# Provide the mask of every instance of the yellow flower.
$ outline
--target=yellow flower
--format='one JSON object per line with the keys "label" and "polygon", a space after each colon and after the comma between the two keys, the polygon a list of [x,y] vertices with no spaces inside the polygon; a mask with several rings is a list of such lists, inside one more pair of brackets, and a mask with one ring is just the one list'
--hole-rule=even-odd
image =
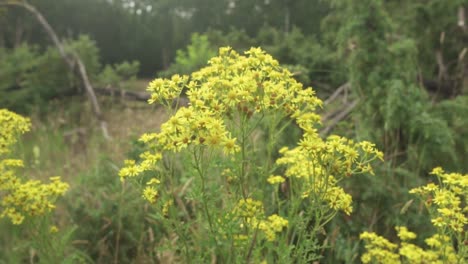
{"label": "yellow flower", "polygon": [[140,166],[136,165],[131,165],[123,168],[119,171],[119,175],[121,178],[121,180],[124,180],[125,177],[133,177],[138,175],[143,171]]}
{"label": "yellow flower", "polygon": [[17,142],[17,139],[19,135],[29,131],[30,125],[31,125],[30,120],[5,109],[0,109],[0,155],[5,154],[10,152],[10,146]]}
{"label": "yellow flower", "polygon": [[399,255],[394,252],[398,247],[397,245],[392,243],[386,239],[382,237],[375,234],[375,233],[364,232],[360,234],[360,239],[365,241],[365,246],[366,252],[362,255],[361,260],[364,263],[370,263],[374,262],[379,263],[386,263],[390,264],[394,263],[396,264],[401,263]]}
{"label": "yellow flower", "polygon": [[432,222],[434,226],[438,227],[442,227],[446,225],[446,224],[445,220],[441,217],[438,217],[431,220],[431,222]]}
{"label": "yellow flower", "polygon": [[236,138],[227,138],[222,142],[223,148],[224,146],[223,150],[226,155],[227,155],[233,154],[240,151],[240,147],[237,145],[236,144]]}
{"label": "yellow flower", "polygon": [[167,217],[169,214],[169,210],[170,208],[173,204],[173,200],[168,200],[170,201],[165,202],[162,209],[162,213],[164,217]]}
{"label": "yellow flower", "polygon": [[[430,249],[426,250],[415,245],[408,243],[407,241],[416,238],[416,234],[401,226],[395,227],[398,235],[402,241],[398,251],[400,256],[404,258],[405,262],[412,263],[460,263],[465,256],[463,255],[464,249],[455,250],[454,246],[454,239],[460,247],[464,247],[464,233],[468,220],[464,211],[466,207],[461,207],[462,201],[466,201],[466,192],[460,191],[455,191],[463,186],[460,182],[461,179],[468,176],[455,173],[446,173],[442,168],[438,167],[431,172],[441,180],[440,185],[430,183],[425,186],[412,189],[410,192],[419,196],[429,209],[431,220],[438,233],[425,240]],[[375,262],[380,263],[392,263],[388,261],[398,261],[400,260],[391,258],[399,256],[391,252],[397,246],[389,242],[385,239],[374,234],[365,232],[361,235],[361,239],[366,240],[366,253],[362,256],[361,260],[365,263]]]}
{"label": "yellow flower", "polygon": [[352,211],[352,196],[344,192],[344,190],[340,187],[333,187],[329,189],[325,195],[324,199],[328,202],[330,208],[334,210],[342,210],[348,215],[350,215]]}
{"label": "yellow flower", "polygon": [[236,208],[235,211],[239,217],[250,218],[260,218],[263,216],[264,212],[263,204],[261,201],[257,201],[250,198],[246,198],[248,199],[241,199],[238,203]]}
{"label": "yellow flower", "polygon": [[52,233],[57,233],[59,230],[57,226],[54,225],[50,227],[49,232]]}
{"label": "yellow flower", "polygon": [[146,183],[148,185],[156,185],[160,184],[160,180],[156,179],[157,178],[153,178]]}
{"label": "yellow flower", "polygon": [[285,178],[284,178],[281,176],[271,175],[273,176],[271,176],[267,179],[268,183],[272,184],[272,185],[285,182]]}
{"label": "yellow flower", "polygon": [[444,170],[440,167],[437,167],[433,169],[431,173],[431,174],[440,176],[440,175],[444,174]]}
{"label": "yellow flower", "polygon": [[218,146],[222,142],[223,136],[220,134],[211,134],[206,137],[206,141],[205,141],[207,145],[214,146]]}
{"label": "yellow flower", "polygon": [[155,203],[158,197],[158,192],[155,187],[151,186],[148,186],[144,188],[143,195],[142,195],[144,199],[153,204],[154,203]]}
{"label": "yellow flower", "polygon": [[412,232],[409,231],[406,227],[402,226],[398,226],[395,228],[397,232],[399,238],[404,241],[411,240],[416,238],[416,234]]}
{"label": "yellow flower", "polygon": [[461,233],[466,227],[468,220],[466,216],[463,212],[462,201],[466,201],[466,194],[468,194],[466,187],[462,180],[468,178],[468,175],[462,175],[458,173],[446,173],[442,168],[438,167],[432,170],[431,174],[436,175],[441,182],[439,186],[431,182],[425,186],[413,189],[409,192],[417,195],[430,207],[435,207],[435,210],[430,210],[431,214],[431,221],[434,226],[438,228],[444,228],[448,227],[456,233]]}
{"label": "yellow flower", "polygon": [[282,231],[284,227],[288,227],[288,220],[285,219],[275,214],[270,216],[269,216],[266,221],[261,221],[259,225],[259,229],[263,231],[268,241],[275,241],[276,239],[276,233],[278,233]]}

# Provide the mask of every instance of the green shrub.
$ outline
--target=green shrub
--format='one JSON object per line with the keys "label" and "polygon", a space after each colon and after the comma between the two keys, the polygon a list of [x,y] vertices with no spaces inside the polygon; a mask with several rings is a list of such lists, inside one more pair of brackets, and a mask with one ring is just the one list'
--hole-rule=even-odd
{"label": "green shrub", "polygon": [[[41,53],[38,48],[34,46],[23,45],[18,48],[10,50],[0,48],[0,105],[23,113],[30,112],[34,107],[45,108],[48,101],[74,92],[79,89],[80,81],[70,70],[55,48],[50,47]],[[100,70],[99,55],[99,51],[95,45],[87,36],[80,36],[77,40],[65,42],[66,50],[70,50],[78,54],[85,65],[88,73],[91,79],[95,78]]]}
{"label": "green shrub", "polygon": [[110,65],[106,65],[102,71],[97,77],[95,82],[97,86],[104,87],[109,87],[127,89],[131,88],[132,82],[136,81],[136,76],[139,70],[140,64],[138,61],[134,61],[130,62],[125,61],[119,64]]}
{"label": "green shrub", "polygon": [[160,73],[160,76],[170,76],[176,73],[183,74],[187,74],[196,70],[197,70],[207,63],[208,60],[216,54],[216,50],[210,43],[207,36],[194,33],[191,37],[191,43],[187,46],[185,50],[177,50],[175,60],[174,62],[167,70]]}

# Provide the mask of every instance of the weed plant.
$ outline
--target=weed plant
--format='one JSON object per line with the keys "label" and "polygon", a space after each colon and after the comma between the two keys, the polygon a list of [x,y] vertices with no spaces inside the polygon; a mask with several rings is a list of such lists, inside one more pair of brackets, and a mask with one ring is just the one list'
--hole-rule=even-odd
{"label": "weed plant", "polygon": [[[171,79],[157,79],[151,82],[148,89],[151,93],[150,103],[162,103],[171,114],[168,120],[162,124],[159,132],[142,134],[140,141],[146,145],[138,160],[128,160],[119,173],[123,182],[130,180],[144,190],[142,195],[157,211],[152,217],[162,229],[164,235],[158,247],[159,255],[171,255],[171,261],[190,263],[220,262],[225,263],[255,262],[284,263],[305,263],[318,259],[325,225],[339,213],[352,214],[352,198],[340,185],[341,181],[358,174],[373,172],[369,163],[376,159],[383,159],[382,154],[369,142],[356,143],[351,140],[334,135],[322,140],[316,131],[321,117],[314,112],[322,104],[311,88],[304,88],[294,79],[289,71],[279,66],[278,62],[259,48],[253,48],[241,55],[229,48],[221,48],[218,56],[211,59],[208,66],[187,76],[174,75]],[[300,135],[291,146],[281,145],[282,139],[292,135],[285,135],[286,128],[298,126]],[[189,106],[172,109],[173,104],[178,105],[181,92],[186,87]]]}

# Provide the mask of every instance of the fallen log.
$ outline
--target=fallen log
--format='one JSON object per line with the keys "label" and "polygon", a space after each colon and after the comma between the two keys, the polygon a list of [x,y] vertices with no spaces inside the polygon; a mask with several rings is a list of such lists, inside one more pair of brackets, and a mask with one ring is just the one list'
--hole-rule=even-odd
{"label": "fallen log", "polygon": [[107,87],[103,88],[95,88],[96,93],[103,95],[106,95],[114,97],[119,97],[123,99],[130,100],[142,101],[147,102],[151,97],[151,96],[148,92],[142,91],[131,91],[120,89],[110,87]]}

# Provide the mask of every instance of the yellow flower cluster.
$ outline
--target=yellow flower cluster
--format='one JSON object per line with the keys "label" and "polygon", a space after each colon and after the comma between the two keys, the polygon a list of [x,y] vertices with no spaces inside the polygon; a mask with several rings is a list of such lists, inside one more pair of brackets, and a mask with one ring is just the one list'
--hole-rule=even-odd
{"label": "yellow flower cluster", "polygon": [[142,195],[144,199],[153,204],[157,202],[156,201],[158,197],[159,194],[158,193],[157,187],[160,183],[159,179],[153,178],[147,182],[146,185],[148,185],[144,188],[143,193],[143,195]]}
{"label": "yellow flower cluster", "polygon": [[172,100],[180,96],[182,90],[186,85],[188,80],[188,76],[174,75],[170,80],[166,79],[157,79],[151,82],[150,83],[147,89],[151,94],[151,98],[149,100],[150,104],[157,102],[163,102],[166,104],[172,104]]}
{"label": "yellow flower cluster", "polygon": [[[409,263],[461,263],[466,259],[468,234],[466,233],[468,220],[466,216],[468,209],[466,202],[466,198],[468,193],[468,175],[464,175],[457,173],[446,173],[442,168],[437,167],[430,173],[436,176],[439,180],[440,185],[432,183],[410,190],[410,192],[419,196],[428,208],[432,223],[437,229],[437,234],[424,240],[429,248],[426,250],[408,242],[417,237],[415,233],[411,232],[405,227],[396,227],[397,234],[402,241],[398,248],[398,253],[402,257]],[[401,263],[395,257],[397,246],[389,242],[384,238],[380,237],[373,233],[364,232],[361,236],[361,239],[365,240],[367,252],[362,257],[362,262],[367,263],[374,261],[381,263]],[[454,248],[453,238],[457,241],[458,249]],[[378,241],[386,241],[391,244],[384,245]]]}
{"label": "yellow flower cluster", "polygon": [[141,136],[140,140],[148,146],[153,152],[141,157],[143,161],[139,164],[128,162],[120,172],[121,179],[134,176],[146,170],[155,169],[154,164],[160,160],[162,151],[169,151],[178,152],[190,146],[206,146],[222,149],[226,156],[237,152],[241,149],[237,144],[237,139],[226,129],[225,119],[242,118],[250,119],[255,114],[264,114],[273,110],[294,118],[299,118],[304,127],[307,123],[316,123],[319,119],[318,115],[311,113],[322,103],[315,95],[311,88],[305,89],[294,79],[289,71],[280,67],[278,62],[259,48],[253,48],[246,52],[246,56],[240,55],[228,47],[220,49],[219,56],[211,59],[208,66],[196,72],[192,73],[190,77],[176,75],[169,79],[157,79],[150,83],[148,90],[152,95],[150,103],[156,102],[166,104],[178,96],[184,87],[188,88],[187,95],[191,105],[187,107],[182,107],[166,122],[162,125],[160,133],[148,133]]}
{"label": "yellow flower cluster", "polygon": [[235,216],[243,221],[247,226],[248,230],[261,230],[265,236],[268,241],[276,241],[276,234],[282,231],[286,227],[288,226],[288,220],[285,219],[275,214],[265,218],[263,204],[262,202],[247,198],[239,201],[236,207],[233,211]]}
{"label": "yellow flower cluster", "polygon": [[[163,150],[167,150],[177,152],[191,145],[196,145],[209,146],[215,148],[222,147],[226,154],[237,152],[239,148],[236,144],[236,139],[231,137],[224,124],[223,120],[216,116],[214,112],[206,111],[202,113],[198,112],[192,107],[183,107],[169,119],[166,123],[162,124],[160,133],[151,135],[143,135],[141,142],[148,143],[157,142],[156,149]],[[148,137],[151,138],[148,142]]]}
{"label": "yellow flower cluster", "polygon": [[10,146],[16,143],[19,135],[29,131],[30,123],[29,119],[23,117],[9,111],[5,109],[0,109],[0,124],[1,128],[0,133],[0,155],[6,154],[10,152]]}
{"label": "yellow flower cluster", "polygon": [[143,171],[141,168],[141,166],[138,166],[134,160],[126,160],[124,161],[125,167],[123,168],[119,171],[119,175],[121,178],[122,181],[125,177],[134,177],[138,175]]}
{"label": "yellow flower cluster", "polygon": [[466,203],[466,199],[468,195],[468,175],[463,175],[459,173],[445,173],[442,168],[439,167],[434,169],[431,174],[437,176],[440,182],[440,185],[430,183],[424,186],[412,189],[410,192],[419,196],[425,203],[428,208],[431,215],[433,225],[441,229],[448,228],[455,233],[460,233],[467,229],[468,219],[466,215],[468,212],[468,207]]}
{"label": "yellow flower cluster", "polygon": [[193,106],[198,110],[212,110],[221,115],[238,111],[249,117],[256,113],[265,112],[271,110],[280,110],[289,115],[299,116],[303,112],[311,112],[322,103],[315,95],[312,89],[303,89],[302,85],[293,79],[291,73],[286,69],[279,67],[279,63],[259,48],[253,48],[246,52],[246,56],[241,56],[230,48],[226,47],[220,49],[219,56],[211,59],[208,66],[192,74],[192,79],[189,83],[187,95]]}
{"label": "yellow flower cluster", "polygon": [[398,236],[402,241],[405,241],[414,239],[418,236],[414,233],[409,231],[406,227],[402,226],[397,226],[396,229]]}
{"label": "yellow flower cluster", "polygon": [[398,247],[397,245],[392,243],[386,239],[373,233],[368,232],[364,232],[360,235],[360,239],[364,240],[366,243],[365,247],[366,251],[361,257],[362,263],[371,263],[394,264],[400,264],[400,259],[399,255],[395,252]]}
{"label": "yellow flower cluster", "polygon": [[[284,182],[286,177],[300,178],[303,183],[302,198],[309,197],[328,204],[330,209],[336,211],[341,210],[348,214],[352,211],[352,198],[337,184],[344,177],[359,173],[373,173],[370,162],[376,158],[383,159],[383,154],[375,149],[374,145],[368,142],[355,143],[350,140],[336,136],[331,136],[325,141],[319,137],[316,127],[320,122],[320,116],[314,111],[323,104],[316,96],[312,88],[305,88],[293,78],[289,71],[279,66],[278,62],[259,48],[252,48],[242,56],[229,47],[219,49],[219,55],[209,60],[209,65],[187,76],[174,75],[171,79],[157,79],[150,83],[148,90],[152,95],[149,103],[161,103],[167,106],[180,95],[182,89],[186,88],[189,105],[178,109],[161,127],[159,133],[149,133],[142,135],[140,139],[151,151],[141,155],[141,162],[127,161],[125,167],[119,173],[121,180],[138,175],[146,170],[153,170],[165,151],[177,152],[190,147],[207,147],[224,151],[224,155],[231,155],[240,151],[238,139],[239,135],[233,136],[234,131],[250,120],[260,120],[264,115],[272,114],[276,117],[292,119],[305,132],[299,146],[291,150],[285,149],[281,152],[285,157],[278,159],[277,164],[287,166],[285,176],[271,176],[267,181],[271,184],[278,184]],[[155,202],[156,189],[146,188],[144,197],[151,202]]]}
{"label": "yellow flower cluster", "polygon": [[55,225],[54,225],[50,227],[49,230],[50,233],[55,233],[59,232],[59,228]]}
{"label": "yellow flower cluster", "polygon": [[277,160],[277,164],[287,166],[285,173],[285,177],[298,178],[304,183],[300,185],[305,189],[302,194],[302,198],[310,198],[321,201],[327,202],[330,208],[337,211],[341,210],[348,214],[352,213],[352,197],[336,184],[343,178],[355,174],[367,172],[373,174],[372,168],[369,163],[376,159],[383,159],[383,154],[379,151],[375,149],[374,145],[368,142],[355,143],[351,140],[341,137],[333,135],[328,137],[326,141],[322,140],[315,131],[308,130],[299,144],[299,146],[293,149],[284,148],[279,151],[284,156]]}
{"label": "yellow flower cluster", "polygon": [[10,218],[13,224],[20,224],[24,221],[25,215],[34,216],[41,215],[51,211],[55,207],[54,202],[57,197],[63,195],[69,187],[68,184],[61,182],[60,177],[51,177],[49,184],[44,184],[37,180],[32,180],[24,181],[15,175],[15,169],[23,166],[23,161],[16,159],[8,159],[4,156],[9,153],[11,145],[15,143],[19,135],[29,130],[30,124],[29,120],[7,110],[0,109],[0,195],[1,200],[0,205],[3,210],[0,214],[0,217],[6,217]]}
{"label": "yellow flower cluster", "polygon": [[267,240],[270,241],[275,241],[276,239],[276,234],[282,231],[283,229],[284,228],[288,226],[288,220],[285,219],[275,214],[274,214],[270,216],[265,220],[261,221],[259,224],[259,229],[263,231]]}
{"label": "yellow flower cluster", "polygon": [[417,237],[415,233],[411,232],[405,227],[401,226],[397,226],[396,229],[398,235],[402,242],[398,245],[391,243],[386,239],[373,233],[365,232],[361,234],[360,238],[365,241],[366,253],[362,255],[361,259],[363,263],[396,263],[394,264],[402,263],[433,263],[437,264],[450,263],[459,263],[450,238],[446,236],[435,235],[425,240],[430,249],[426,250],[409,242]]}
{"label": "yellow flower cluster", "polygon": [[166,201],[163,205],[162,210],[162,214],[165,218],[166,217],[169,215],[169,211],[171,207],[173,204],[173,200],[168,200],[170,201]]}
{"label": "yellow flower cluster", "polygon": [[246,198],[248,199],[241,199],[238,203],[234,211],[237,217],[248,219],[252,219],[254,218],[256,219],[263,218],[264,214],[264,210],[262,201],[257,201],[250,198]]}
{"label": "yellow flower cluster", "polygon": [[285,182],[285,178],[284,178],[281,176],[273,175],[271,176],[267,179],[268,183],[272,184],[272,185]]}

